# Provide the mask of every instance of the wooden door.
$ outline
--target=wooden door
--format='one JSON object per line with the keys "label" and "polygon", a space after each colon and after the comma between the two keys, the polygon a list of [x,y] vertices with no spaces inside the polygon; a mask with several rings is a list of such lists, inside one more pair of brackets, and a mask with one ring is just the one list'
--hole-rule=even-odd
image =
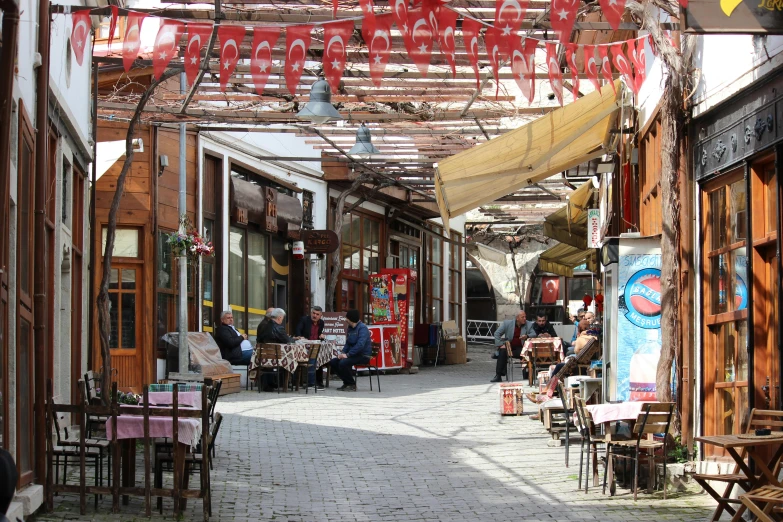
{"label": "wooden door", "polygon": [[143,288],[142,271],[140,265],[130,264],[113,264],[111,271],[109,284],[110,322],[111,326],[110,345],[112,360],[112,367],[117,369],[117,379],[119,388],[131,388],[140,389],[142,384],[141,370],[143,365],[142,354],[143,339],[141,333],[141,308]]}

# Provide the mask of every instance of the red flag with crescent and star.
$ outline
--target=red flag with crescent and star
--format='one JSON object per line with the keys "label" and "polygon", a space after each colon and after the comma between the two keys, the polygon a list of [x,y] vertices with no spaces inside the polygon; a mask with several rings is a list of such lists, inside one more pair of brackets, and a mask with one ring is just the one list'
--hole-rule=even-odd
{"label": "red flag with crescent and star", "polygon": [[632,63],[634,68],[634,79],[633,84],[634,94],[638,94],[639,91],[646,77],[646,52],[645,48],[646,38],[641,38],[634,40],[629,40],[626,42],[628,46],[628,56]]}
{"label": "red flag with crescent and star", "polygon": [[635,92],[633,74],[631,65],[623,51],[623,42],[613,44],[611,47],[612,57],[612,62],[615,68],[624,78],[627,85]]}
{"label": "red flag with crescent and star", "polygon": [[613,30],[618,30],[625,8],[626,0],[599,0],[600,7],[607,20]]}
{"label": "red flag with crescent and star", "polygon": [[153,71],[155,79],[159,79],[171,60],[179,55],[179,44],[186,24],[175,20],[164,19],[161,24],[154,43],[152,60],[153,62]]}
{"label": "red flag with crescent and star", "polygon": [[600,90],[600,82],[598,79],[598,75],[597,64],[595,56],[595,45],[583,45],[584,55],[584,71],[590,81],[594,86],[596,90]]}
{"label": "red flag with crescent and star", "polygon": [[576,18],[579,2],[576,0],[552,0],[550,10],[550,21],[552,28],[558,35],[558,39],[562,42],[567,42],[571,40],[571,34]]}
{"label": "red flag with crescent and star", "polygon": [[613,90],[616,95],[616,90],[614,86],[610,61],[608,55],[608,46],[602,45],[598,46],[599,55],[601,62],[601,71],[603,79],[611,85]]}
{"label": "red flag with crescent and star", "polygon": [[440,30],[439,27],[439,14],[441,10],[441,5],[439,0],[423,0],[422,7],[433,38],[432,50],[434,51],[434,46],[436,42],[438,42]]}
{"label": "red flag with crescent and star", "polygon": [[570,70],[572,79],[572,92],[574,100],[577,100],[579,92],[579,76],[576,61],[576,54],[578,49],[578,45],[574,43],[568,43],[566,46],[566,62]]}
{"label": "red flag with crescent and star", "polygon": [[221,45],[220,52],[220,75],[219,73],[221,91],[224,92],[226,88],[228,80],[235,70],[239,57],[239,48],[245,36],[245,30],[244,26],[220,25],[218,28],[218,37]]}
{"label": "red flag with crescent and star", "polygon": [[495,98],[497,99],[499,92],[499,69],[501,57],[500,52],[501,43],[500,43],[502,32],[494,26],[487,29],[484,37],[486,49],[489,61],[491,65],[496,87],[496,93]]}
{"label": "red flag with crescent and star", "polygon": [[184,53],[184,66],[188,82],[191,86],[195,83],[201,64],[201,48],[206,45],[213,31],[213,23],[190,23],[186,25],[187,29],[187,42]]}
{"label": "red flag with crescent and star", "polygon": [[109,32],[107,46],[110,50],[116,30],[119,13],[119,7],[115,5],[110,6],[111,13],[110,17]]}
{"label": "red flag with crescent and star", "polygon": [[479,35],[482,25],[480,22],[471,18],[464,18],[462,24],[462,32],[464,45],[470,63],[474,71],[476,79],[476,87],[480,88],[480,80],[478,64],[479,42]]}
{"label": "red flag with crescent and star", "polygon": [[89,38],[92,25],[89,10],[73,12],[72,19],[73,27],[71,33],[70,41],[77,63],[82,66],[84,54],[88,46]]}
{"label": "red flag with crescent and star", "polygon": [[562,72],[559,65],[557,49],[557,44],[553,42],[546,42],[547,60],[547,66],[550,83],[553,91],[558,100],[559,104],[563,107],[563,89]]}
{"label": "red flag with crescent and star", "polygon": [[512,51],[516,49],[515,43],[519,42],[518,31],[520,30],[527,8],[528,0],[496,0],[495,20],[494,25],[501,33],[501,47],[500,51],[503,57],[511,56]]}
{"label": "red flag with crescent and star", "polygon": [[513,76],[523,95],[531,104],[535,93],[535,51],[537,47],[537,40],[529,38],[518,40],[511,52],[511,64]]}
{"label": "red flag with crescent and star", "polygon": [[422,77],[426,77],[428,72],[433,43],[433,34],[423,9],[408,10],[408,17],[407,24],[408,30],[407,35],[404,35],[404,42],[410,58],[413,60]]}
{"label": "red flag with crescent and star", "polygon": [[370,73],[373,83],[376,87],[380,87],[383,75],[390,56],[392,46],[391,33],[391,29],[396,17],[391,13],[376,16],[375,21],[375,29],[371,32],[369,28],[362,26],[362,32],[364,40],[368,44]]}
{"label": "red flag with crescent and star", "polygon": [[346,46],[353,33],[354,27],[354,23],[350,20],[324,24],[324,49],[322,62],[324,75],[333,92],[338,90],[341,77],[346,65]]}
{"label": "red flag with crescent and star", "polygon": [[147,13],[141,13],[130,11],[128,12],[126,29],[124,38],[122,56],[124,69],[127,73],[131,69],[133,62],[137,59],[140,48],[140,33],[143,21],[147,17]]}
{"label": "red flag with crescent and star", "polygon": [[438,36],[439,44],[441,51],[445,56],[452,70],[452,77],[456,79],[456,70],[455,53],[456,47],[455,36],[458,14],[457,12],[447,8],[444,8],[439,11],[438,20],[439,31]]}
{"label": "red flag with crescent and star", "polygon": [[541,300],[541,304],[555,304],[559,298],[559,287],[560,277],[542,277],[541,282],[542,291]]}
{"label": "red flag with crescent and star", "polygon": [[407,31],[408,0],[390,0],[389,6],[392,10],[392,14],[399,30],[405,34]]}
{"label": "red flag with crescent and star", "polygon": [[372,32],[375,26],[375,20],[374,5],[373,0],[359,0],[359,4],[363,14],[363,18],[362,25],[367,25]]}
{"label": "red flag with crescent and star", "polygon": [[308,25],[301,26],[291,26],[286,29],[286,43],[285,76],[287,88],[292,95],[296,96],[296,88],[303,73],[304,65],[311,41],[311,33],[314,26]]}
{"label": "red flag with crescent and star", "polygon": [[278,27],[268,27],[256,26],[254,29],[254,34],[251,52],[250,68],[256,91],[259,95],[263,95],[264,88],[272,69],[272,51],[279,38],[280,30]]}

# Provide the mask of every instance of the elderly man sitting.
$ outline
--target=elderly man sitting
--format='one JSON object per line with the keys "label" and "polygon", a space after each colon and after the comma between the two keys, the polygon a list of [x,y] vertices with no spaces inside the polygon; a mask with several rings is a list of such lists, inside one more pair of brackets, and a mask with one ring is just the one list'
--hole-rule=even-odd
{"label": "elderly man sitting", "polygon": [[265,315],[271,320],[265,328],[257,333],[257,343],[273,343],[292,344],[296,340],[287,335],[283,322],[286,316],[285,310],[278,308],[274,308]]}
{"label": "elderly man sitting", "polygon": [[216,329],[214,337],[223,358],[234,365],[246,365],[250,363],[253,351],[253,347],[246,335],[239,332],[233,325],[234,321],[232,310],[226,310],[220,315],[221,325]]}

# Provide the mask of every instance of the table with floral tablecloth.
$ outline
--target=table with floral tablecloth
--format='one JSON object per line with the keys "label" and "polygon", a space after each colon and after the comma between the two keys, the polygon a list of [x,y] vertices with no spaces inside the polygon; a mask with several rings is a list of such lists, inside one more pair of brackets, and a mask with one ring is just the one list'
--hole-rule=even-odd
{"label": "table with floral tablecloth", "polygon": [[309,362],[310,345],[315,344],[322,345],[317,358],[317,367],[319,368],[325,365],[339,353],[339,349],[335,343],[331,341],[308,341],[289,344],[273,344],[279,348],[279,359],[278,364],[272,359],[264,359],[257,357],[257,353],[260,348],[260,344],[256,346],[252,357],[250,370],[248,378],[252,379],[255,378],[256,368],[274,368],[278,366],[282,367],[293,375],[299,365],[300,364]]}

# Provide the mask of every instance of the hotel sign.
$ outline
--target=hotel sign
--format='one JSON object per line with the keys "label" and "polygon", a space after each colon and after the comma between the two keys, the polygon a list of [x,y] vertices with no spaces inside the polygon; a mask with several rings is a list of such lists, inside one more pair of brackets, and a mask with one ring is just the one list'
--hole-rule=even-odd
{"label": "hotel sign", "polygon": [[325,254],[334,252],[338,247],[339,243],[339,239],[336,233],[331,230],[301,230],[302,241],[304,242],[304,249],[306,253],[321,253]]}

